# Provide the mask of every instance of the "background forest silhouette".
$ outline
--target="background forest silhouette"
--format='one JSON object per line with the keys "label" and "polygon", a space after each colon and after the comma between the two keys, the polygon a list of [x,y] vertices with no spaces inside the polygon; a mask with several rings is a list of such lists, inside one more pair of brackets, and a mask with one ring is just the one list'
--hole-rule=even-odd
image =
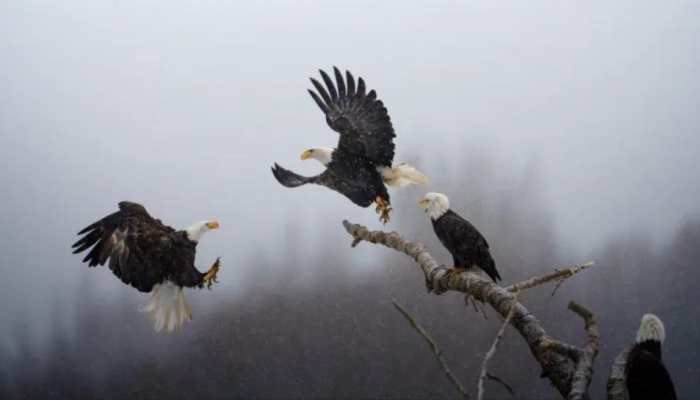
{"label": "background forest silhouette", "polygon": [[[0,363],[0,397],[63,398],[137,396],[141,398],[184,397],[341,397],[452,398],[454,393],[426,346],[390,303],[392,295],[405,305],[433,335],[446,352],[448,362],[471,391],[477,378],[480,361],[501,322],[495,313],[487,309],[488,321],[465,305],[463,297],[453,294],[427,295],[421,271],[408,259],[384,248],[374,253],[366,244],[350,250],[350,241],[326,241],[342,228],[340,215],[307,232],[317,244],[311,253],[305,249],[298,225],[282,223],[288,241],[276,245],[284,252],[285,268],[276,269],[267,264],[265,251],[238,250],[239,259],[224,259],[223,274],[238,263],[249,264],[256,271],[234,299],[214,297],[210,293],[194,294],[194,321],[182,331],[168,336],[153,333],[143,315],[135,311],[144,299],[125,286],[118,297],[104,297],[92,287],[96,280],[114,279],[108,271],[83,274],[79,301],[55,297],[48,342],[36,347],[27,337],[25,325],[14,326],[13,349]],[[480,161],[463,162],[459,169],[433,164],[434,187],[449,188],[454,208],[472,220],[486,234],[505,281],[509,283],[563,266],[594,259],[597,266],[566,281],[553,298],[551,285],[531,290],[521,297],[552,334],[575,344],[584,340],[580,320],[566,309],[567,302],[574,299],[597,313],[601,328],[601,353],[596,363],[591,392],[596,399],[602,396],[612,358],[633,339],[642,313],[655,312],[665,321],[668,335],[664,357],[682,399],[700,396],[697,385],[699,336],[696,283],[700,278],[696,260],[700,259],[700,220],[688,220],[662,247],[654,246],[642,231],[619,238],[577,260],[561,251],[552,227],[536,166],[497,188],[489,183],[499,179],[499,172]],[[555,396],[521,338],[509,329],[489,369],[512,385],[521,400]],[[395,196],[397,216],[387,228],[424,242],[441,262],[449,262],[447,253],[434,238],[428,221],[409,195]],[[511,398],[501,386],[488,382],[487,399]],[[371,264],[367,274],[350,274],[361,263]],[[65,308],[76,308],[74,320],[63,320]],[[56,268],[85,268],[77,262],[61,266]],[[212,293],[227,291],[226,285],[218,285]],[[298,276],[294,268],[306,265]],[[302,197],[320,193],[297,193]]]}
{"label": "background forest silhouette", "polygon": [[[600,317],[601,353],[596,361],[591,394],[600,399],[612,357],[633,339],[642,313],[657,312],[669,330],[664,357],[682,400],[699,398],[698,268],[700,232],[700,112],[700,1],[648,2],[630,0],[588,2],[386,1],[327,2],[274,0],[263,3],[207,1],[4,1],[0,7],[0,204],[0,398],[247,397],[454,397],[454,393],[425,344],[391,305],[392,296],[414,314],[446,351],[447,362],[471,391],[475,387],[480,362],[501,323],[493,311],[486,321],[455,294],[427,295],[422,274],[411,260],[389,249],[363,244],[352,250],[342,219],[379,229],[376,215],[321,187],[284,189],[268,170],[275,161],[304,175],[321,171],[319,164],[299,161],[299,153],[310,146],[334,146],[337,138],[306,91],[318,68],[347,68],[377,93],[387,107],[397,133],[397,161],[408,161],[430,176],[431,186],[391,194],[396,213],[387,228],[424,243],[440,262],[451,261],[415,201],[428,190],[448,193],[457,212],[471,220],[487,237],[505,284],[572,264],[595,260],[596,266],[566,281],[552,298],[550,285],[523,293],[523,302],[556,338],[580,345],[584,335],[580,318],[565,309],[570,299],[588,307]],[[218,218],[223,228],[207,236],[198,247],[197,264],[202,270],[221,255],[223,267],[214,290],[191,291],[194,321],[175,335],[157,335],[137,309],[148,297],[119,282],[106,268],[89,269],[69,250],[78,230],[114,209],[118,200],[135,200],[176,229],[203,219]],[[490,370],[508,381],[523,400],[556,397],[521,338],[508,328]],[[489,381],[486,393],[490,399],[511,399],[501,387]]]}

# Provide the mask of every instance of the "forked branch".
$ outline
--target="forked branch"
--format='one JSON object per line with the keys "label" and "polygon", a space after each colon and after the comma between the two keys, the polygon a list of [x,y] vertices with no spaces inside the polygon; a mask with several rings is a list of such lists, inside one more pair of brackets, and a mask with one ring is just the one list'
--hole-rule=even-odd
{"label": "forked branch", "polygon": [[[539,320],[521,303],[517,301],[513,292],[473,273],[447,274],[448,269],[437,262],[422,244],[404,240],[397,232],[370,231],[364,226],[343,221],[343,225],[353,239],[352,247],[363,241],[382,245],[406,254],[415,260],[423,273],[428,289],[437,294],[449,291],[456,291],[468,294],[478,300],[488,303],[505,319],[512,312],[510,323],[526,342],[535,358],[541,366],[543,373],[565,399],[572,394],[584,399],[588,397],[587,390],[592,372],[592,364],[598,349],[598,329],[592,314],[581,307],[570,305],[570,309],[583,317],[586,322],[588,337],[585,347],[574,352],[580,356],[573,357],[565,352],[557,351],[542,343],[557,342],[549,338]],[[521,287],[525,289],[534,287],[543,283],[565,278],[591,266],[585,264],[572,268],[576,271],[563,272],[557,271],[555,278],[540,277],[531,279],[515,286],[512,290],[518,291]],[[582,386],[585,386],[583,397],[578,396]]]}
{"label": "forked branch", "polygon": [[560,283],[574,275],[594,265],[593,261],[562,269],[557,269],[553,272],[539,277],[534,277],[506,287],[507,290],[511,292],[517,292],[532,288],[549,282],[556,281]]}
{"label": "forked branch", "polygon": [[[502,338],[505,332],[506,327],[508,326],[513,316],[513,311],[514,307],[511,307],[506,318],[505,319],[494,340],[491,347],[485,356],[481,366],[481,370],[477,386],[477,400],[482,400],[484,393],[484,383],[488,375],[488,363],[495,354],[497,350],[498,345]],[[517,295],[513,302],[517,301]]]}

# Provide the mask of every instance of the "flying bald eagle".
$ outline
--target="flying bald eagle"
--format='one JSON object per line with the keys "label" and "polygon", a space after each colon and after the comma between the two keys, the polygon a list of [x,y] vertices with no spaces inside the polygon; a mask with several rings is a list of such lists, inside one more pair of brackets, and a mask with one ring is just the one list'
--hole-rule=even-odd
{"label": "flying bald eagle", "polygon": [[318,93],[309,90],[310,95],[325,115],[327,124],[340,135],[336,149],[317,147],[306,150],[301,155],[302,160],[315,159],[326,166],[326,170],[319,175],[308,177],[299,175],[280,166],[276,162],[272,170],[273,174],[282,185],[292,188],[310,183],[318,184],[339,192],[361,207],[367,207],[375,203],[382,222],[387,223],[391,209],[388,192],[385,185],[399,187],[414,184],[423,184],[427,182],[426,176],[413,167],[405,163],[392,164],[394,156],[394,130],[386,108],[373,89],[367,93],[363,79],[359,78],[356,85],[353,75],[347,70],[345,80],[340,71],[334,67],[336,83],[323,71],[319,71],[326,87],[314,79],[310,78]]}
{"label": "flying bald eagle", "polygon": [[496,268],[495,263],[490,253],[488,243],[481,233],[468,221],[449,208],[449,200],[446,195],[439,193],[427,193],[418,203],[425,211],[431,220],[435,232],[440,241],[452,255],[454,260],[454,267],[449,273],[459,273],[473,267],[477,267],[484,271],[494,282],[498,282],[501,278]]}
{"label": "flying bald eagle", "polygon": [[635,343],[628,355],[625,369],[627,390],[630,400],[677,400],[673,382],[662,361],[661,346],[665,339],[665,330],[662,321],[656,316],[652,314],[645,314],[642,318]]}
{"label": "flying bald eagle", "polygon": [[74,255],[93,247],[83,260],[91,267],[105,264],[109,259],[109,267],[118,278],[142,292],[152,292],[150,302],[141,310],[150,314],[157,332],[165,329],[169,332],[191,319],[191,309],[183,292],[183,287],[197,288],[210,287],[215,282],[219,266],[218,258],[206,274],[199,272],[194,265],[197,244],[204,233],[210,230],[219,228],[218,221],[204,221],[195,223],[186,229],[177,231],[149,215],[145,208],[140,204],[124,201],[119,203],[119,210],[84,228],[77,235],[85,235],[72,245]]}

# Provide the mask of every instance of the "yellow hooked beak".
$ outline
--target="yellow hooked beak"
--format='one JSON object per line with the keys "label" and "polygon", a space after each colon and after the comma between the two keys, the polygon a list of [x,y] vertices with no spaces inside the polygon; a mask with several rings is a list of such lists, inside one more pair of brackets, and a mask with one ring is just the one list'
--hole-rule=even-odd
{"label": "yellow hooked beak", "polygon": [[307,149],[309,150],[305,150],[303,153],[302,152],[300,157],[301,159],[302,160],[306,160],[312,157],[313,150],[311,149]]}
{"label": "yellow hooked beak", "polygon": [[430,200],[426,198],[421,198],[418,203],[421,208],[425,209],[428,207]]}
{"label": "yellow hooked beak", "polygon": [[206,223],[207,228],[212,229],[218,229],[220,228],[220,224],[219,221],[215,220],[211,221]]}

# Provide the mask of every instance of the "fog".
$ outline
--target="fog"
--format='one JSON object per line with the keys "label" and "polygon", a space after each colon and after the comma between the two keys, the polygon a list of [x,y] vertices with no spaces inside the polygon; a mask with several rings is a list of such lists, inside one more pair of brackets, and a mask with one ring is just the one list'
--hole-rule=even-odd
{"label": "fog", "polygon": [[[552,300],[546,288],[525,299],[544,321],[564,321],[547,327],[579,341],[582,334],[564,308],[570,298],[591,306],[603,319],[603,347],[594,384],[600,391],[613,354],[632,339],[640,316],[647,311],[659,312],[669,331],[667,362],[681,392],[691,398],[698,357],[687,348],[700,340],[691,303],[700,216],[698,173],[700,77],[700,6],[695,2],[616,2],[507,4],[446,2],[431,7],[409,2],[339,2],[323,7],[315,2],[268,2],[256,6],[210,2],[76,2],[59,4],[25,1],[0,4],[0,140],[2,203],[0,210],[0,353],[2,384],[16,396],[35,384],[61,397],[85,393],[101,397],[179,392],[175,381],[162,387],[152,383],[181,366],[183,356],[197,366],[218,365],[215,381],[201,384],[212,371],[204,367],[192,370],[200,394],[254,396],[450,396],[450,389],[423,345],[389,305],[394,294],[437,334],[442,345],[461,355],[451,360],[467,380],[476,377],[478,361],[497,329],[496,317],[485,322],[464,307],[459,296],[428,296],[412,263],[384,249],[363,245],[353,250],[339,223],[343,218],[380,228],[376,215],[321,187],[282,188],[268,170],[274,161],[306,175],[320,171],[320,165],[299,160],[300,151],[311,146],[333,146],[337,139],[305,91],[318,68],[338,66],[364,78],[387,105],[397,133],[397,158],[421,167],[431,178],[430,187],[393,192],[394,218],[387,228],[427,243],[441,260],[449,261],[415,202],[425,190],[447,192],[455,209],[473,221],[487,237],[506,283],[562,265],[596,259],[597,267],[565,285]],[[120,199],[143,203],[153,215],[178,228],[204,218],[219,218],[223,228],[206,236],[197,249],[200,270],[220,255],[224,264],[214,291],[193,292],[195,322],[173,338],[154,335],[135,308],[147,297],[121,284],[106,268],[88,269],[69,249],[79,229],[114,210]],[[503,366],[511,356],[536,369],[518,336],[510,333],[499,357]],[[536,374],[504,373],[522,394],[549,393],[545,381],[529,386]],[[104,391],[139,379],[140,392]],[[79,377],[84,386],[69,388],[61,383]],[[360,376],[343,380],[349,370]]]}

